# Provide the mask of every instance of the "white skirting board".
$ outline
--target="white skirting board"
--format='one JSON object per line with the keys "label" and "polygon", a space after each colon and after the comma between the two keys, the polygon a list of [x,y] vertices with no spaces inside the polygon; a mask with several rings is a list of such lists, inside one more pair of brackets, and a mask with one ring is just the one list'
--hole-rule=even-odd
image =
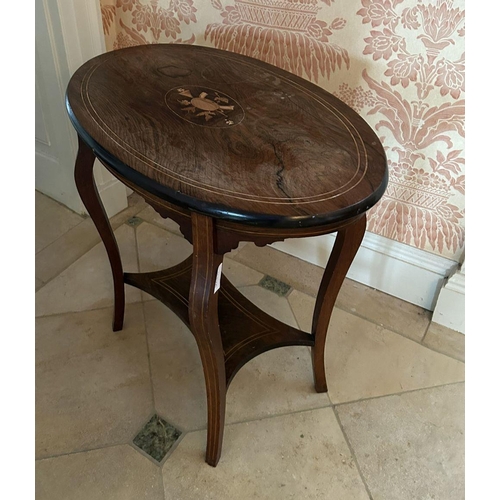
{"label": "white skirting board", "polygon": [[[451,276],[458,266],[457,262],[415,248],[372,233],[366,232],[362,243],[348,273],[349,278],[429,310],[433,311],[437,301],[439,293],[447,277]],[[335,234],[330,234],[317,237],[287,240],[272,244],[274,248],[319,266],[325,267],[335,240]]]}
{"label": "white skirting board", "polygon": [[459,332],[465,334],[465,266],[463,265],[461,269],[451,276],[445,283],[440,294],[433,314],[432,321]]}

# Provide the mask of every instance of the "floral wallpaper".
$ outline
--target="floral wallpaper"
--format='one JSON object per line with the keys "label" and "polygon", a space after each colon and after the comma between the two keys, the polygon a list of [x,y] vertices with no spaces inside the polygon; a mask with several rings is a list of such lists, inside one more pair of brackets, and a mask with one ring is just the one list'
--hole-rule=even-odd
{"label": "floral wallpaper", "polygon": [[464,145],[465,23],[464,0],[101,0],[103,23],[108,50],[147,43],[184,43],[211,46],[240,53],[263,60],[310,80],[336,95],[363,116],[379,135],[387,152],[390,170],[389,186],[381,202],[369,212],[368,230],[391,239],[459,261],[464,247],[465,173]]}

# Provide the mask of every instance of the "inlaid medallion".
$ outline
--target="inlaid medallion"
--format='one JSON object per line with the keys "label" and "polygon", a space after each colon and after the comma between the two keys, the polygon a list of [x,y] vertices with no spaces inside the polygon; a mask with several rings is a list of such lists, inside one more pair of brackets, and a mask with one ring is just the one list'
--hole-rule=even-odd
{"label": "inlaid medallion", "polygon": [[183,119],[197,125],[212,127],[227,127],[236,125],[242,121],[244,117],[244,110],[233,98],[219,91],[205,87],[191,86],[184,86],[171,89],[165,96],[166,103],[170,110]]}

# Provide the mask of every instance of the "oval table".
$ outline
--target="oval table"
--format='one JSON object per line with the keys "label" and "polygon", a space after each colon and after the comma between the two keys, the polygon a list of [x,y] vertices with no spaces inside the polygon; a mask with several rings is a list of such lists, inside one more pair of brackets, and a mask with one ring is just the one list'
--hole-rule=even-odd
{"label": "oval table", "polygon": [[[208,412],[206,463],[216,467],[221,453],[224,424],[226,391],[232,378],[245,363],[261,353],[280,346],[302,345],[311,347],[315,389],[319,392],[327,391],[324,360],[324,350],[329,321],[338,292],[362,240],[366,225],[366,213],[382,196],[388,183],[387,160],[381,143],[367,123],[344,103],[319,87],[288,72],[249,57],[207,47],[171,44],[159,44],[120,49],[91,59],[76,71],[68,85],[66,103],[69,116],[79,136],[79,149],[75,166],[75,180],[80,196],[103,241],[112,269],[115,302],[113,331],[121,330],[124,317],[124,284],[135,286],[154,296],[176,313],[192,331],[199,349],[205,377]],[[307,237],[338,232],[317,296],[310,334],[287,325],[266,314],[239,293],[222,272],[223,256],[244,241],[261,246],[290,238]],[[179,265],[163,271],[146,273],[124,273],[117,244],[94,183],[93,167],[96,156],[112,174],[137,193],[164,218],[172,218],[193,247],[192,255]]]}

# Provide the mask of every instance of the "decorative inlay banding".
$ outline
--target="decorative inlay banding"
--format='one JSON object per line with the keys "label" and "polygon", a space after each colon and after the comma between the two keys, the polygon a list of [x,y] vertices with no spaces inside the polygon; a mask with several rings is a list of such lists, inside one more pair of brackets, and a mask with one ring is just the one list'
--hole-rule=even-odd
{"label": "decorative inlay banding", "polygon": [[[104,58],[87,71],[82,80],[80,90],[83,104],[90,116],[106,136],[139,162],[167,177],[177,180],[185,186],[204,192],[209,196],[217,194],[226,199],[256,202],[268,205],[308,205],[325,202],[346,194],[356,188],[364,179],[368,169],[368,156],[362,136],[345,112],[337,108],[333,103],[295,81],[279,74],[281,85],[290,86],[292,93],[296,92],[311,100],[314,105],[333,115],[334,119],[349,138],[345,149],[351,149],[354,170],[350,170],[350,175],[338,184],[327,182],[322,190],[323,183],[309,184],[313,192],[303,196],[291,195],[285,198],[281,195],[268,193],[264,194],[249,193],[241,189],[233,189],[229,186],[220,186],[205,179],[201,180],[185,171],[171,168],[159,158],[152,158],[147,151],[137,147],[126,138],[120,137],[105,117],[101,117],[91,95],[94,91],[94,74],[101,72],[100,68],[107,60]],[[255,123],[255,115],[247,117],[242,106],[229,95],[217,91],[216,89],[197,84],[175,87],[163,94],[163,103],[167,104],[167,96],[173,98],[172,91],[178,89],[189,90],[193,99],[199,98],[202,91],[208,94],[200,97],[213,101],[217,96],[215,92],[224,98],[228,98],[237,104],[231,114],[240,108],[244,119],[251,118],[249,127]],[[224,120],[236,121],[232,117],[217,116],[207,122],[204,114],[196,118],[202,122],[198,124],[185,117],[188,112],[184,113],[180,110],[181,106],[176,99],[174,112],[167,106],[168,112],[186,122],[195,124],[202,127],[223,128],[232,127]],[[216,55],[211,58],[217,63],[211,65],[218,68],[230,62],[244,73],[250,68],[254,68],[255,64],[248,61],[242,61],[230,54]],[[253,77],[261,81],[263,73],[252,73]],[[312,114],[303,108],[305,118]],[[215,121],[223,122],[216,127]],[[201,110],[198,112],[206,112],[212,110]],[[132,167],[141,172],[140,168]],[[298,104],[293,100],[294,106]],[[190,89],[196,89],[197,93]],[[199,100],[194,102],[200,104]]]}
{"label": "decorative inlay banding", "polygon": [[183,119],[197,125],[216,128],[225,127],[236,125],[242,121],[244,117],[244,110],[233,98],[219,91],[209,88],[190,85],[171,89],[165,96],[165,101],[170,110]]}

